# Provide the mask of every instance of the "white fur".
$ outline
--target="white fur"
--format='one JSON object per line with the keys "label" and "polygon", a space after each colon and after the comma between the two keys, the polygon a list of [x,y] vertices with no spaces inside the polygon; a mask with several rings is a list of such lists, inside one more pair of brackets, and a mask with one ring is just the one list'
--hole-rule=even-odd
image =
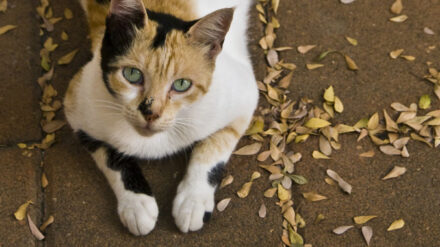
{"label": "white fur", "polygon": [[[66,112],[68,121],[74,130],[83,130],[94,138],[108,143],[122,153],[139,157],[153,159],[170,155],[195,142],[206,138],[235,121],[239,119],[244,120],[246,124],[250,122],[258,100],[258,92],[250,59],[248,54],[246,34],[247,26],[247,13],[252,0],[194,0],[195,8],[200,18],[220,8],[235,7],[234,18],[224,43],[223,50],[218,56],[211,86],[203,98],[178,113],[177,120],[182,119],[191,124],[182,126],[177,130],[173,129],[158,133],[150,137],[144,137],[138,134],[131,124],[126,121],[123,116],[96,103],[106,101],[112,102],[113,98],[106,88],[102,78],[99,55],[97,50],[93,59],[84,67],[75,100],[76,108]],[[226,162],[238,140],[232,140],[226,152],[212,157],[212,161],[207,164],[199,164],[196,159],[190,162],[187,175],[179,186],[173,207],[173,215],[180,230],[184,232],[198,230],[203,226],[203,216],[205,212],[212,212],[214,205],[214,196],[215,188],[207,183],[207,173],[219,161]],[[123,192],[123,186],[115,176],[109,168],[101,167],[118,197],[119,205],[118,209],[122,222],[135,234],[147,234],[154,226],[157,206],[153,198],[145,195],[139,196],[131,192]],[[241,134],[245,131],[246,126],[238,130]]]}

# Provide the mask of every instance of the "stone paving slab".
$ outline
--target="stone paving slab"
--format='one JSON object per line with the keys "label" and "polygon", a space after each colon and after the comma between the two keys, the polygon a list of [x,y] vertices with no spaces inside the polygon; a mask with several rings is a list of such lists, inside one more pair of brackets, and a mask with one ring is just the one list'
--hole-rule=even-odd
{"label": "stone paving slab", "polygon": [[30,151],[33,157],[27,157],[22,155],[23,150],[16,148],[8,148],[6,149],[0,149],[0,175],[1,173],[0,185],[0,246],[39,246],[35,239],[31,234],[27,224],[26,220],[18,221],[12,216],[18,207],[29,200],[31,200],[35,203],[29,207],[29,213],[35,223],[39,225],[41,216],[40,213],[42,208],[41,199],[39,165],[40,167],[41,157],[37,151]]}
{"label": "stone paving slab", "polygon": [[14,0],[9,0],[8,10],[4,13],[0,13],[0,27],[9,24],[18,26],[16,29],[0,36],[0,115],[1,122],[0,127],[0,144],[13,143],[23,141],[34,141],[41,138],[41,131],[39,125],[40,115],[39,104],[40,90],[36,80],[40,76],[41,70],[39,56],[40,45],[39,26],[39,21],[35,13],[36,1]]}

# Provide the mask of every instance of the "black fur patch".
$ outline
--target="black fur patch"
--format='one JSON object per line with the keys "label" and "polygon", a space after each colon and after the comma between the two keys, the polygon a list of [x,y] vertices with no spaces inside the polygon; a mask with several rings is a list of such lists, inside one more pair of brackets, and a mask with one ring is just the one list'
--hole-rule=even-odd
{"label": "black fur patch", "polygon": [[216,186],[220,183],[223,177],[225,164],[224,162],[220,162],[213,168],[209,171],[208,176],[208,180],[209,184],[215,187]]}
{"label": "black fur patch", "polygon": [[110,0],[96,0],[97,3],[102,4],[106,4],[110,3]]}
{"label": "black fur patch", "polygon": [[210,221],[210,220],[212,216],[212,212],[205,212],[203,219],[203,222],[206,223],[209,221]]}
{"label": "black fur patch", "polygon": [[94,152],[101,147],[105,145],[105,143],[101,141],[97,140],[90,136],[88,134],[81,130],[80,130],[77,132],[76,133],[82,145],[90,152]]}
{"label": "black fur patch", "polygon": [[198,21],[185,21],[169,14],[161,13],[152,11],[147,9],[147,13],[148,19],[152,20],[158,23],[159,25],[157,29],[157,33],[152,45],[155,48],[162,46],[165,44],[166,37],[169,32],[173,30],[178,30],[183,32],[187,32],[191,26],[195,24]]}
{"label": "black fur patch", "polygon": [[133,157],[126,156],[118,152],[112,148],[107,148],[108,159],[107,164],[110,169],[121,172],[121,177],[124,184],[124,188],[131,191],[135,193],[141,193],[146,194],[151,196],[152,192],[150,187],[148,183],[144,177],[141,170]]}
{"label": "black fur patch", "polygon": [[108,82],[108,74],[117,69],[109,65],[114,61],[114,59],[118,56],[124,55],[131,45],[135,36],[135,28],[140,29],[144,27],[145,15],[143,11],[139,10],[129,14],[130,15],[117,15],[113,14],[108,16],[106,19],[106,28],[102,44],[101,53],[101,66],[103,74],[103,79],[109,92],[114,95],[114,91],[109,87]]}

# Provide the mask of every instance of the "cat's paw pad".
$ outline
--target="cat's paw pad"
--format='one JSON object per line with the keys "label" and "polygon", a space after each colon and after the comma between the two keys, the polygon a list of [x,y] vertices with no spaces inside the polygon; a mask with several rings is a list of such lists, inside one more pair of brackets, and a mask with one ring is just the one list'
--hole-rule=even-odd
{"label": "cat's paw pad", "polygon": [[182,232],[186,233],[189,231],[196,231],[201,229],[203,225],[211,216],[214,206],[214,193],[215,189],[209,185],[192,185],[188,183],[182,182],[178,188],[177,194],[174,200],[172,213],[177,226]]}
{"label": "cat's paw pad", "polygon": [[158,207],[155,198],[144,194],[139,194],[130,192],[118,201],[118,211],[121,221],[124,226],[128,228],[131,233],[138,236],[141,235],[146,235],[154,229],[157,220],[158,214]]}

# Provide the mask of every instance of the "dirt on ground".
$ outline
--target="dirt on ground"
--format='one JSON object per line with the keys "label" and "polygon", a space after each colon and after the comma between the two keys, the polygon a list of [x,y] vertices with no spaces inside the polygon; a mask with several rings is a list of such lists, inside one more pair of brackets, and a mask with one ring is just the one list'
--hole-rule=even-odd
{"label": "dirt on ground", "polygon": [[[283,246],[281,241],[283,220],[276,198],[265,198],[262,193],[271,186],[267,172],[258,167],[259,163],[254,156],[232,156],[225,172],[234,176],[234,182],[217,193],[216,200],[231,197],[231,202],[224,212],[215,212],[212,220],[200,232],[185,234],[179,232],[171,215],[171,205],[177,185],[184,173],[188,154],[182,153],[166,160],[143,162],[143,172],[149,181],[158,200],[160,211],[159,221],[154,231],[146,237],[133,237],[120,223],[116,211],[116,201],[109,187],[88,153],[82,148],[68,126],[56,133],[56,143],[46,150],[24,150],[17,147],[18,143],[33,144],[45,136],[40,127],[41,113],[39,103],[41,92],[36,80],[45,72],[40,67],[39,52],[48,36],[52,37],[59,46],[51,55],[54,61],[78,47],[80,51],[69,65],[57,66],[51,83],[58,92],[57,99],[62,99],[70,78],[91,58],[85,17],[78,3],[55,0],[50,1],[54,16],[62,16],[65,8],[71,9],[74,17],[69,20],[64,19],[54,25],[54,31],[39,35],[40,19],[35,10],[39,2],[8,0],[8,7],[5,13],[0,13],[0,27],[12,23],[19,27],[0,36],[1,57],[0,76],[0,117],[0,172],[4,178],[0,180],[0,246]],[[432,107],[420,113],[440,109],[439,100],[433,92],[433,85],[422,77],[428,73],[428,67],[440,69],[440,0],[403,1],[403,13],[409,18],[401,23],[390,22],[389,18],[396,16],[389,11],[394,0],[357,0],[350,4],[343,4],[338,0],[281,0],[277,16],[281,26],[276,31],[275,47],[290,46],[295,49],[279,52],[281,60],[296,64],[288,95],[294,102],[304,97],[312,99],[315,105],[322,106],[324,90],[332,85],[344,105],[344,111],[331,122],[353,125],[359,120],[386,109],[396,117],[389,105],[394,102],[410,105],[419,101],[420,96],[428,94],[432,100]],[[333,152],[330,160],[317,160],[312,157],[312,151],[319,149],[316,136],[300,144],[290,143],[286,149],[301,153],[303,158],[296,164],[295,173],[308,178],[308,184],[292,186],[294,209],[305,219],[306,227],[297,229],[306,242],[314,247],[329,246],[366,246],[359,225],[339,236],[331,232],[334,228],[345,225],[355,225],[352,218],[361,215],[378,215],[366,224],[374,229],[370,246],[440,246],[440,154],[437,148],[430,148],[426,144],[411,140],[407,146],[410,156],[406,157],[384,155],[367,137],[358,142],[358,133],[340,136],[341,149]],[[263,34],[264,26],[259,20],[257,10],[252,7],[250,31],[250,49],[257,78],[261,81],[266,75],[267,61],[258,43]],[[29,214],[38,226],[52,214],[56,219],[44,233],[47,239],[38,241],[32,236],[25,221],[17,221],[13,216],[14,211],[27,200],[33,200]],[[343,57],[333,52],[320,62],[325,66],[315,70],[306,69],[306,64],[314,63],[317,56],[330,49],[349,55],[360,68],[356,71],[349,70]],[[349,196],[336,186],[325,184],[326,169],[332,169],[353,186],[353,191]],[[255,181],[248,198],[239,199],[236,193],[256,170],[264,175]],[[395,166],[407,167],[407,172],[396,179],[381,180]],[[314,191],[329,198],[318,202],[310,202],[304,199],[302,193]],[[404,48],[404,54],[414,56],[415,60],[391,59],[388,52]],[[405,220],[405,226],[400,230],[386,231],[390,224],[397,219]],[[306,54],[297,53],[296,48],[302,45],[317,45]],[[257,213],[263,202],[267,208],[267,216],[261,219]],[[50,183],[45,189],[41,188],[41,177],[44,172]],[[359,154],[374,149],[374,158],[362,158]],[[355,47],[347,42],[346,35],[359,41]],[[253,142],[247,136],[239,143],[239,147]],[[66,42],[60,38],[63,30],[70,36]],[[318,223],[314,221],[319,213],[326,218]],[[433,30],[433,36],[424,32],[425,26]],[[262,96],[260,106],[268,107],[266,100]],[[55,119],[65,119],[60,111]]]}

